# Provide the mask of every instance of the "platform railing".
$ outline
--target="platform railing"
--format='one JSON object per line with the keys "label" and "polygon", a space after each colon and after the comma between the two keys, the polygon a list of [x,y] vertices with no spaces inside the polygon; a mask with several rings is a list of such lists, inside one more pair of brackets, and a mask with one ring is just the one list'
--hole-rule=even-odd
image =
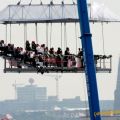
{"label": "platform railing", "polygon": [[[39,61],[39,60],[35,58],[35,63],[34,65],[28,60],[25,64],[23,59],[22,62],[20,59],[16,59],[12,57],[4,57],[5,62],[4,63],[4,71],[9,71],[9,72],[13,70],[17,72],[18,69],[22,71],[24,69],[25,69],[29,71],[31,69],[35,71],[36,70],[45,69],[49,72],[52,71],[56,72],[57,71],[64,71],[64,70],[68,72],[72,71],[75,72],[84,71],[84,67],[83,58],[82,56],[79,56],[71,54],[72,55],[62,55],[61,58],[57,56],[52,56],[46,57],[43,55],[38,55],[41,57],[41,61]],[[111,72],[112,66],[112,56],[110,55],[107,56],[103,55],[94,55],[95,64],[96,70],[97,71]]]}
{"label": "platform railing", "polygon": [[[104,69],[102,70],[110,69],[111,71],[112,67],[112,56],[111,55],[105,56],[107,55],[94,55],[95,63],[96,69],[102,69],[100,70]],[[97,59],[97,60],[96,61],[96,59]]]}

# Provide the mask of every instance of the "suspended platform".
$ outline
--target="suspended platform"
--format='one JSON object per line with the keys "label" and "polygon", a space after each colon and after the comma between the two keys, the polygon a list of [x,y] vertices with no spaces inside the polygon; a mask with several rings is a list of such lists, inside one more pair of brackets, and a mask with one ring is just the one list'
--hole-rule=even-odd
{"label": "suspended platform", "polygon": [[[49,58],[49,63],[47,60],[47,64],[46,66],[46,62],[45,60],[41,62],[37,63],[36,64],[35,66],[30,63],[31,62],[24,63],[19,60],[15,60],[14,58],[8,57],[3,57],[4,59],[4,73],[43,73],[41,74],[46,73],[84,73],[85,71],[84,64],[82,67],[81,65],[81,61],[79,61],[80,59],[76,57],[74,57],[76,59],[68,60],[68,61],[63,60],[59,62],[59,64],[55,61],[56,60],[52,58],[52,62],[53,61],[52,63]],[[95,59],[95,65],[97,74],[98,73],[110,73],[112,68],[112,57],[111,55],[107,56],[99,55],[94,55]],[[67,62],[67,66],[65,66],[65,63]],[[71,56],[73,57],[73,55]]]}
{"label": "suspended platform", "polygon": [[[0,23],[6,25],[6,44],[7,42],[7,24],[10,24],[10,37],[11,35],[11,24],[24,24],[24,43],[27,39],[27,30],[26,32],[27,26],[25,26],[29,23],[35,23],[36,31],[36,43],[38,43],[38,33],[37,24],[40,23],[46,23],[46,45],[48,48],[52,46],[50,45],[49,47],[48,42],[48,23],[60,23],[62,28],[62,24],[61,23],[74,23],[79,22],[78,12],[77,8],[77,4],[65,4],[63,3],[59,4],[55,4],[51,3],[49,4],[29,5],[11,5],[7,6],[4,10],[0,11]],[[38,63],[40,64],[38,65],[32,65],[28,60],[26,64],[24,62],[8,56],[4,56],[4,72],[6,73],[8,72],[15,73],[45,73],[43,72],[52,73],[58,72],[69,73],[81,73],[85,72],[85,65],[81,66],[80,64],[81,64],[77,57],[75,55],[71,57],[75,58],[73,59],[68,61],[64,60],[65,55],[61,61],[56,61],[55,57],[53,61],[51,61],[51,57],[47,62],[47,66],[46,63],[46,58],[45,60],[43,56],[43,61]],[[119,22],[120,20],[118,17],[114,16],[111,17],[111,12],[106,11],[106,9],[103,5],[99,7],[95,7],[99,5],[96,3],[92,4],[87,4],[88,9],[89,19],[90,22]],[[112,57],[111,55],[107,56],[103,55],[97,55],[97,59],[96,60],[96,55],[94,55],[95,58],[95,62],[96,72],[109,73],[111,72],[112,66]],[[67,65],[64,65],[65,62],[67,62]],[[98,13],[97,11],[102,11]],[[66,25],[64,28],[66,29]],[[11,42],[11,37],[10,40]],[[62,49],[62,44],[61,47]],[[57,64],[59,63],[60,65]]]}

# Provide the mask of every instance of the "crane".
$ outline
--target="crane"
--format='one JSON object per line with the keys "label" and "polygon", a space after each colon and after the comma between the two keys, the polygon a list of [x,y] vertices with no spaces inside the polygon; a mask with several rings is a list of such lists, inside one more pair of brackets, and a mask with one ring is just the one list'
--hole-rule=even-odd
{"label": "crane", "polygon": [[96,72],[94,62],[93,50],[92,45],[92,40],[91,38],[92,34],[90,32],[89,20],[88,15],[87,4],[87,0],[77,0],[78,13],[80,26],[81,36],[81,41],[82,45],[83,53],[85,68],[86,81],[88,97],[89,106],[90,114],[90,120],[101,120],[101,116],[97,116],[96,118],[95,113],[95,112],[99,112],[100,113],[99,101],[97,85],[96,78]]}

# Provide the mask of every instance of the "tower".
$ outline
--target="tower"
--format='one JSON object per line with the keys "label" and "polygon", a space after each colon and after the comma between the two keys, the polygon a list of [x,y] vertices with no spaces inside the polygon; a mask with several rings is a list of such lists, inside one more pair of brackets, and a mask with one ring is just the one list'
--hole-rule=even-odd
{"label": "tower", "polygon": [[120,110],[120,103],[119,105],[120,101],[120,56],[119,58],[118,71],[117,80],[116,89],[114,93],[114,110]]}
{"label": "tower", "polygon": [[57,75],[59,74],[55,75],[44,75],[47,76],[55,78],[56,82],[56,97],[58,101],[59,99],[59,79],[63,76],[61,75]]}

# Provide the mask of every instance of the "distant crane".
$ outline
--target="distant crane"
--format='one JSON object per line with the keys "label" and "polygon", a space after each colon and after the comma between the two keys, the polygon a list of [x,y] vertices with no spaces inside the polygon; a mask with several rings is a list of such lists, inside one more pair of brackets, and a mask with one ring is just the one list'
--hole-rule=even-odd
{"label": "distant crane", "polygon": [[56,82],[56,95],[58,101],[59,99],[59,79],[63,76],[61,75],[57,75],[59,74],[55,75],[44,75],[46,76],[55,78]]}

